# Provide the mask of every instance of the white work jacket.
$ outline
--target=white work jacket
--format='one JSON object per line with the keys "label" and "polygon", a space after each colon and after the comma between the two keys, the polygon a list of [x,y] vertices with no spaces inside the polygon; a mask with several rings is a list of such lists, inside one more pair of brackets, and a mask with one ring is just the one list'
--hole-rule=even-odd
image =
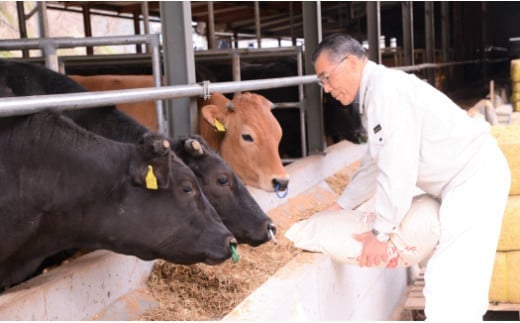
{"label": "white work jacket", "polygon": [[368,147],[359,170],[352,178],[351,182],[336,202],[345,209],[352,209],[375,194],[375,207],[376,219],[373,226],[378,231],[390,233],[396,229],[410,207],[412,199],[418,188],[440,198],[447,187],[460,183],[470,176],[478,165],[478,152],[481,145],[493,139],[489,133],[489,126],[486,122],[468,117],[467,113],[441,92],[414,75],[384,67],[368,60],[363,72],[358,96],[363,123],[368,134]]}

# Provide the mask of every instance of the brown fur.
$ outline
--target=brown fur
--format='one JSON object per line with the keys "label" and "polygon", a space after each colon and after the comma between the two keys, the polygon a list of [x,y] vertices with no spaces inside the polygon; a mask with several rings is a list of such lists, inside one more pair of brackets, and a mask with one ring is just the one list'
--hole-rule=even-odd
{"label": "brown fur", "polygon": [[[89,76],[69,75],[69,77],[90,91],[118,90],[123,89],[146,88],[154,86],[153,77],[148,75],[99,75]],[[145,102],[139,102],[118,104],[117,108],[133,117],[149,129],[156,131],[158,128],[155,105],[155,101],[149,101]]]}

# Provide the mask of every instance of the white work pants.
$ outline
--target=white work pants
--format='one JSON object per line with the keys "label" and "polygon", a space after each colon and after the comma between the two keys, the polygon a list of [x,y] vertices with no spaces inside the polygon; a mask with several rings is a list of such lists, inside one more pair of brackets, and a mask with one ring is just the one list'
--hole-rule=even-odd
{"label": "white work pants", "polygon": [[488,307],[488,296],[497,245],[511,181],[509,168],[503,154],[492,141],[485,145],[472,162],[477,162],[478,170],[468,179],[448,187],[443,194],[439,213],[441,228],[439,244],[427,265],[425,273],[425,313],[427,321],[454,322],[481,321]]}

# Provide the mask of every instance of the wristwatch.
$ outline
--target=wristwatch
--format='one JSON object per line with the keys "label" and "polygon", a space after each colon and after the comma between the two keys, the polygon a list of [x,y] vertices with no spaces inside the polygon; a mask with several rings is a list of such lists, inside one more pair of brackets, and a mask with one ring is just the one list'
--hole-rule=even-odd
{"label": "wristwatch", "polygon": [[387,233],[381,232],[375,229],[372,229],[372,232],[376,239],[380,242],[389,242],[387,241],[391,238],[390,237]]}

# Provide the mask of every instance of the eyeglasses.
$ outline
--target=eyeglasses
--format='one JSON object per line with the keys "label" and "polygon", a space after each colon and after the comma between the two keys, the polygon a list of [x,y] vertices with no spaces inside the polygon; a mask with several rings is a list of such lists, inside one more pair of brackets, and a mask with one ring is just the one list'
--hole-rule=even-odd
{"label": "eyeglasses", "polygon": [[322,75],[318,77],[318,81],[317,82],[319,86],[323,88],[325,85],[326,84],[330,84],[330,77],[334,74],[336,70],[339,66],[344,61],[349,57],[347,55],[340,60],[328,75]]}

